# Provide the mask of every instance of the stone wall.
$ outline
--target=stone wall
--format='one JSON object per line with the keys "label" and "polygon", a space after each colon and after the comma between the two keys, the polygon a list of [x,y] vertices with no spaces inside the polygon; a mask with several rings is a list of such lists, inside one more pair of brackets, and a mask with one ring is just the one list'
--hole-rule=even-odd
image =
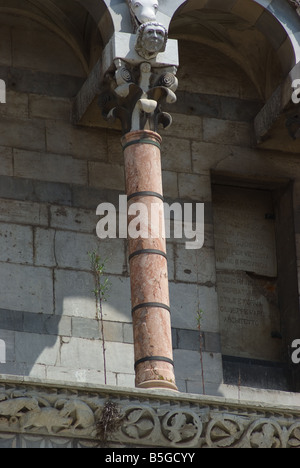
{"label": "stone wall", "polygon": [[[130,297],[129,270],[125,241],[117,239],[101,241],[96,236],[96,208],[102,202],[118,203],[118,196],[124,193],[124,177],[119,131],[102,120],[100,110],[89,126],[74,126],[71,122],[73,99],[86,79],[86,71],[73,50],[47,30],[28,20],[8,16],[2,19],[1,38],[0,77],[7,81],[7,104],[0,107],[0,339],[6,343],[6,364],[0,364],[0,373],[70,382],[105,383],[102,338],[105,342],[108,385],[134,387],[134,365]],[[282,186],[293,180],[294,214],[299,259],[299,186],[300,168],[297,155],[278,152],[276,147],[266,150],[254,149],[252,120],[261,106],[261,97],[245,73],[221,54],[205,46],[198,45],[198,54],[191,66],[190,44],[182,40],[180,44],[180,61],[178,103],[172,107],[174,125],[163,134],[162,166],[165,197],[167,201],[205,202],[205,245],[200,251],[187,251],[182,241],[169,239],[168,244],[169,272],[175,369],[179,390],[184,392],[236,397],[242,394],[238,379],[230,388],[223,384],[223,367],[221,349],[212,198],[212,176],[234,178],[237,186],[259,179],[259,184]],[[96,311],[94,278],[88,253],[94,251],[106,260],[106,274],[111,284],[110,296],[104,306],[104,337]],[[197,316],[200,308],[203,312],[201,327],[203,335],[201,339],[197,326]],[[56,50],[61,52],[57,61]]]}

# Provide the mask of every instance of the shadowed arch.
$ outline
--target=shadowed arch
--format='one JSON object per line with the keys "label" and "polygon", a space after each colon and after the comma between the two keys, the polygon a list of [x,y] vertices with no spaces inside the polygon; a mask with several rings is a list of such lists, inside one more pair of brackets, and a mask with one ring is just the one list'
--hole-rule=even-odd
{"label": "shadowed arch", "polygon": [[300,60],[300,19],[296,11],[288,2],[288,0],[273,0],[269,1],[261,0],[187,0],[176,12],[175,19],[178,15],[187,14],[192,15],[193,11],[198,10],[211,11],[215,10],[226,13],[230,13],[248,22],[265,36],[272,45],[282,63],[283,71],[286,76]]}
{"label": "shadowed arch", "polygon": [[272,0],[269,5],[261,0],[188,0],[176,11],[170,26],[170,36],[177,39],[201,44],[217,50],[234,62],[243,70],[253,83],[260,97],[264,102],[268,99],[277,87],[296,65],[299,56],[300,19],[297,13],[290,5],[287,0]]}
{"label": "shadowed arch", "polygon": [[127,7],[126,0],[121,1],[119,0],[74,0],[83,6],[89,13],[94,20],[98,27],[102,37],[104,44],[106,44],[115,31],[120,30],[120,25],[118,30],[118,24],[121,24],[123,15],[127,15],[129,23],[130,21],[129,12]]}

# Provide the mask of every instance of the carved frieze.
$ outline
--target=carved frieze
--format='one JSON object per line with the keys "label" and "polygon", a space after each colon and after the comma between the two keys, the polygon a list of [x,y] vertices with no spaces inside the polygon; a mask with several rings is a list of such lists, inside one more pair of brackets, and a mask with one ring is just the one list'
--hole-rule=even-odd
{"label": "carved frieze", "polygon": [[209,398],[202,397],[189,399],[186,395],[171,396],[168,402],[168,395],[155,392],[152,396],[146,392],[134,390],[120,390],[107,387],[85,390],[83,386],[76,388],[50,386],[19,383],[0,383],[0,447],[21,445],[25,447],[36,446],[46,447],[55,446],[74,447],[74,445],[89,447],[101,446],[102,441],[99,435],[99,423],[103,418],[103,412],[109,402],[114,408],[112,415],[117,415],[118,421],[105,421],[114,430],[109,430],[106,435],[106,444],[118,444],[122,446],[144,447],[195,448],[300,448],[300,410],[284,408],[270,408],[236,402],[227,402],[219,398]]}

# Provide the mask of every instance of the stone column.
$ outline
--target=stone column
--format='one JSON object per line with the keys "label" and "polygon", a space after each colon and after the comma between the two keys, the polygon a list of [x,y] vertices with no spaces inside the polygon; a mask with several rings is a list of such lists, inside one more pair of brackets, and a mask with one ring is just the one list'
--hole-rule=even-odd
{"label": "stone column", "polygon": [[[160,135],[153,131],[141,130],[127,133],[122,139],[124,153],[126,185],[128,200],[128,232],[132,309],[134,340],[136,380],[136,386],[140,388],[162,388],[172,390],[177,390],[174,373],[171,328],[166,243],[164,236],[163,198],[160,145],[161,141]],[[130,207],[134,208],[132,214],[139,207],[136,203],[141,204],[143,209],[140,213],[139,237],[130,232]]]}
{"label": "stone column", "polygon": [[[168,127],[172,122],[172,116],[163,110],[163,105],[175,103],[178,84],[176,76],[179,58],[177,41],[169,39],[167,27],[175,11],[184,0],[164,0],[164,8],[161,12],[158,0],[141,0],[137,2],[126,0],[129,16],[124,16],[122,23],[125,30],[115,32],[103,51],[101,93],[99,101],[103,116],[109,120],[117,119],[121,121],[123,137],[122,141],[125,163],[125,171],[128,202],[128,234],[135,358],[136,386],[142,388],[163,388],[177,391],[174,374],[166,248],[166,241],[164,237],[164,223],[162,179],[159,129]],[[139,216],[136,208],[139,204],[141,208]],[[130,229],[135,221],[136,225],[134,230]]]}

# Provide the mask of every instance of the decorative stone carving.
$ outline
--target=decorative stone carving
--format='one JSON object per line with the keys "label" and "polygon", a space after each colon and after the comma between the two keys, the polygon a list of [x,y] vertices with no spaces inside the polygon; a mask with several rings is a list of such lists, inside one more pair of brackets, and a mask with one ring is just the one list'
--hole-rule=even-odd
{"label": "decorative stone carving", "polygon": [[245,439],[249,443],[251,448],[283,448],[284,444],[284,433],[279,425],[276,421],[271,421],[268,419],[260,419],[254,422],[249,428],[246,434]]}
{"label": "decorative stone carving", "polygon": [[168,38],[168,34],[166,28],[159,23],[155,22],[149,22],[141,25],[137,32],[137,37],[136,42],[135,49],[139,55],[143,58],[147,60],[151,60],[157,57],[158,53],[165,52]]}
{"label": "decorative stone carving", "polygon": [[122,122],[123,134],[136,130],[151,130],[157,132],[160,124],[165,128],[171,124],[172,120],[170,115],[163,112],[162,107],[163,103],[173,103],[177,100],[175,95],[178,85],[178,81],[176,77],[178,62],[178,50],[177,41],[168,41],[168,30],[161,24],[155,20],[159,5],[157,1],[151,0],[144,0],[138,1],[128,0],[128,4],[135,21],[134,34],[120,32],[115,34],[104,50],[103,59],[103,69],[102,92],[99,101],[103,116],[109,120],[118,119]]}
{"label": "decorative stone carving", "polygon": [[15,397],[16,393],[8,394],[1,396],[0,409],[0,431],[3,426],[23,432],[43,433],[56,434],[66,431],[71,433],[90,434],[95,425],[95,418],[94,413],[90,407],[82,401],[68,398],[61,399],[58,394],[56,400],[51,405],[50,400],[32,392],[31,396],[21,397]]}
{"label": "decorative stone carving", "polygon": [[166,415],[162,421],[162,431],[168,441],[172,443],[170,445],[176,447],[179,443],[180,447],[189,447],[193,446],[196,441],[198,441],[202,433],[203,425],[198,415],[194,411],[188,410],[179,410],[169,411],[166,414]]}
{"label": "decorative stone carving", "polygon": [[60,409],[60,416],[71,419],[72,424],[72,430],[80,429],[84,430],[94,426],[95,422],[95,417],[90,407],[85,403],[79,400],[70,400],[64,399],[56,402],[55,407]]}
{"label": "decorative stone carving", "polygon": [[148,22],[155,21],[157,12],[159,7],[158,0],[139,0],[141,1],[133,0],[127,0],[131,15],[135,31],[136,31],[139,26],[144,23]]}
{"label": "decorative stone carving", "polygon": [[300,448],[300,423],[295,423],[297,424],[292,425],[289,429],[287,437],[287,448]]}
{"label": "decorative stone carving", "polygon": [[139,67],[130,67],[123,60],[115,60],[116,69],[115,76],[107,75],[107,84],[110,89],[101,95],[100,100],[103,115],[108,119],[118,119],[121,121],[124,134],[135,130],[145,129],[157,131],[160,124],[166,129],[172,122],[171,115],[162,111],[163,102],[172,103],[176,102],[175,92],[178,86],[178,81],[175,75],[176,71],[176,67],[153,69],[148,62],[142,62]]}
{"label": "decorative stone carving", "polygon": [[22,432],[28,430],[37,431],[35,430],[46,428],[49,434],[52,433],[59,433],[62,429],[69,428],[72,424],[72,418],[68,418],[64,416],[57,410],[53,408],[40,408],[32,411],[27,412],[22,415],[19,420],[20,428]]}
{"label": "decorative stone carving", "polygon": [[59,388],[53,386],[7,382],[0,382],[0,447],[62,447],[71,448],[75,445],[79,447],[95,447],[101,444],[97,429],[103,410],[110,402],[117,410],[118,420],[114,431],[109,431],[107,443],[138,447],[193,448],[300,448],[300,411],[289,407],[268,407],[253,403],[229,402],[220,398],[191,397],[185,395],[171,396],[169,402],[167,394],[141,392],[105,387],[88,390],[83,386],[68,388],[67,386]]}
{"label": "decorative stone carving", "polygon": [[118,440],[130,443],[135,443],[139,439],[143,445],[143,440],[147,446],[150,442],[154,444],[161,435],[160,422],[155,410],[150,407],[138,406],[129,406],[124,409],[124,423],[116,436]]}
{"label": "decorative stone carving", "polygon": [[240,418],[231,415],[225,416],[220,415],[216,416],[213,416],[207,427],[205,441],[205,445],[209,447],[216,448],[226,448],[233,447],[241,438],[244,432],[244,426],[240,420]]}

